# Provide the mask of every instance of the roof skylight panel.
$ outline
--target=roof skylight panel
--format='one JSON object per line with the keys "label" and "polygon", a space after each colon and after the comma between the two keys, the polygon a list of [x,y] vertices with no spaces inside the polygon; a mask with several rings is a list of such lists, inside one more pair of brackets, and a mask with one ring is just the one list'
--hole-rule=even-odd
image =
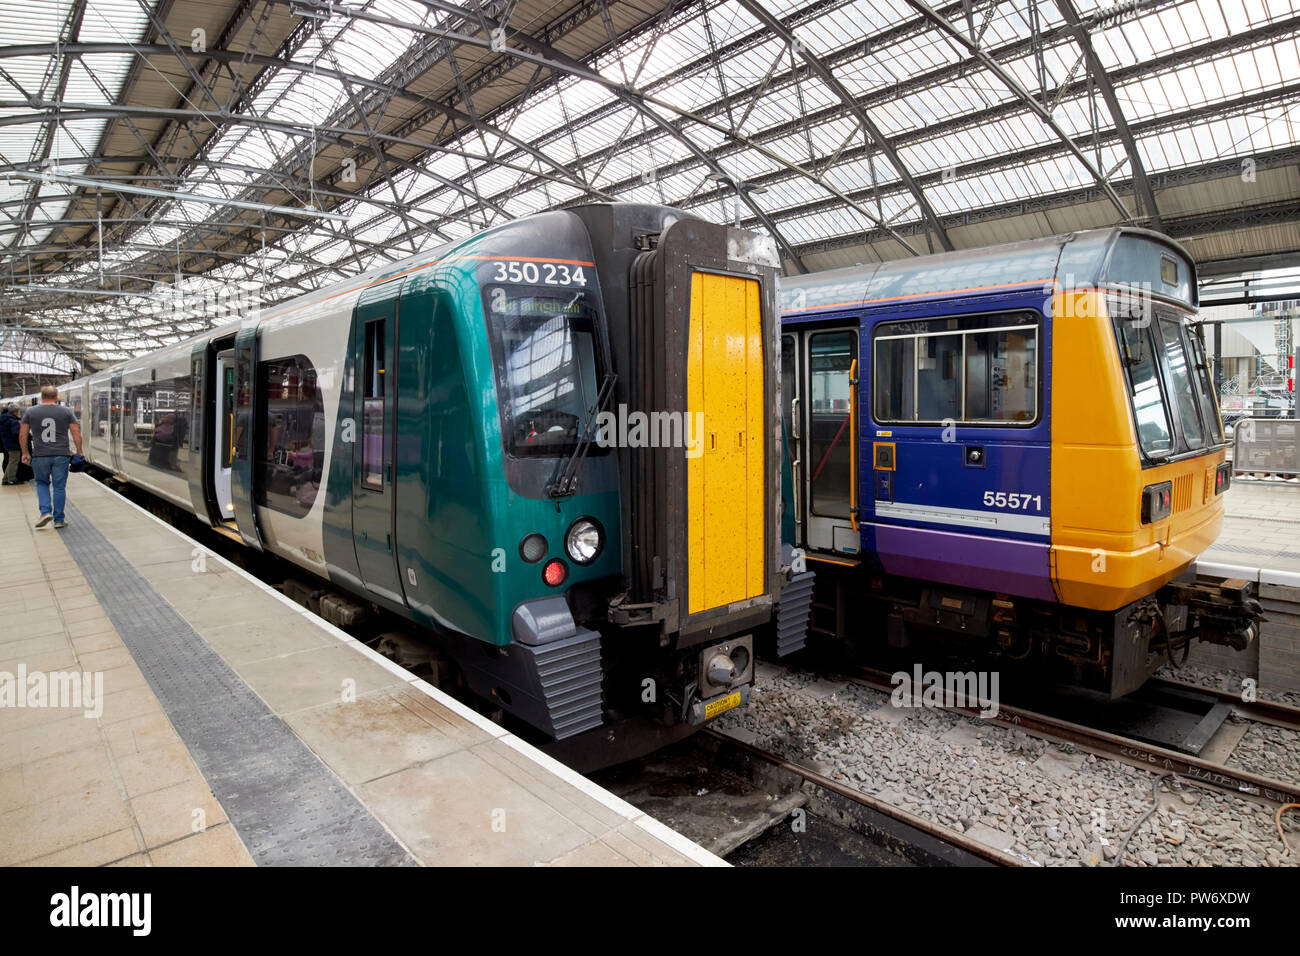
{"label": "roof skylight panel", "polygon": [[[794,178],[785,180],[772,182],[766,186],[766,192],[754,198],[766,209],[771,210],[783,210],[807,203],[814,197],[810,193],[805,180]],[[827,172],[825,178],[842,190],[846,192],[862,188],[862,182],[843,176],[833,170]]]}
{"label": "roof skylight panel", "polygon": [[638,111],[627,105],[621,105],[617,108],[609,111],[581,125],[579,134],[584,140],[589,137],[594,144],[609,144],[628,136],[634,135],[643,129],[641,117]]}
{"label": "roof skylight panel", "polygon": [[684,110],[695,111],[704,103],[709,103],[722,98],[722,92],[715,75],[710,73],[702,73],[691,76],[686,76],[666,85],[655,93],[656,98]]}
{"label": "roof skylight panel", "polygon": [[[1167,52],[1184,49],[1192,44],[1191,31],[1197,29],[1197,25],[1191,22],[1184,14],[1187,4],[1161,8],[1153,12],[1150,17],[1138,21],[1139,25],[1147,30],[1147,34],[1156,55],[1162,55]],[[1198,28],[1203,31],[1203,22]]]}
{"label": "roof skylight panel", "polygon": [[[981,44],[987,48],[995,48],[1024,38],[1030,35],[1030,26],[1022,4],[998,2],[981,38]],[[982,24],[985,9],[981,8],[976,11],[976,19],[977,27]],[[964,16],[951,22],[962,28],[966,25]]]}
{"label": "roof skylight panel", "polygon": [[789,162],[800,165],[807,165],[814,157],[809,156],[809,144],[802,130],[793,130],[785,135],[764,143],[766,149]]}
{"label": "roof skylight panel", "polygon": [[[1213,67],[1207,64],[1198,64],[1173,70],[1173,75],[1186,92],[1189,105],[1194,106],[1204,105],[1217,95],[1217,79],[1214,75]],[[1204,80],[1207,75],[1212,85],[1207,88]]]}
{"label": "roof skylight panel", "polygon": [[[659,80],[672,76],[681,70],[685,65],[698,58],[703,50],[707,49],[707,41],[699,24],[692,22],[660,33],[648,56],[644,60],[644,66],[640,56],[626,58],[624,62],[630,76],[641,66],[641,77],[637,86],[643,89]],[[602,69],[604,75],[621,79],[622,72],[607,72]]]}
{"label": "roof skylight panel", "polygon": [[1144,137],[1134,137],[1138,153],[1145,169],[1149,174],[1170,168],[1170,163],[1165,151],[1161,136],[1146,136]]}
{"label": "roof skylight panel", "polygon": [[[1188,34],[1193,43],[1201,43],[1207,40],[1227,37],[1230,33],[1230,29],[1221,12],[1221,3],[1188,3],[1177,8],[1187,28]],[[1226,3],[1234,0],[1225,0]]]}
{"label": "roof skylight panel", "polygon": [[697,147],[706,152],[716,149],[728,141],[729,137],[725,133],[717,131],[709,127],[699,125],[687,120],[684,127],[684,133]]}
{"label": "roof skylight panel", "polygon": [[1279,72],[1282,77],[1294,78],[1300,75],[1300,40],[1293,38],[1275,42],[1272,48],[1272,52],[1277,59]]}
{"label": "roof skylight panel", "polygon": [[1262,88],[1269,88],[1280,85],[1283,81],[1283,77],[1279,63],[1279,59],[1275,47],[1259,47],[1252,51],[1253,64],[1256,75]]}
{"label": "roof skylight panel", "polygon": [[1128,119],[1147,118],[1162,112],[1168,114],[1183,111],[1189,107],[1189,92],[1173,73],[1165,73],[1117,88],[1116,93]]}
{"label": "roof skylight panel", "polygon": [[1163,168],[1170,169],[1181,168],[1190,164],[1190,157],[1183,149],[1189,142],[1184,131],[1177,134],[1171,133],[1161,133],[1158,138],[1163,148],[1166,157],[1167,165]]}
{"label": "roof skylight panel", "polygon": [[[1226,74],[1223,86],[1234,94],[1257,92],[1265,87],[1260,74],[1255,50],[1243,50],[1222,61],[1226,68],[1221,72]],[[1235,77],[1236,83],[1235,87],[1229,85],[1229,81]]]}
{"label": "roof skylight panel", "polygon": [[802,94],[803,104],[803,115],[834,105],[838,105],[842,103],[840,96],[831,88],[817,78],[810,77],[802,82],[799,89]]}
{"label": "roof skylight panel", "polygon": [[[364,20],[353,20],[347,32],[329,46],[329,52],[323,55],[320,62],[325,66],[336,69],[362,77],[378,77],[392,65],[421,35],[413,31],[386,24],[380,24]],[[372,12],[398,20],[412,20],[409,14],[395,16],[375,8]]]}
{"label": "roof skylight panel", "polygon": [[[871,188],[873,181],[882,189],[891,188],[898,180],[896,173],[880,156],[869,158],[864,156],[847,162],[841,162],[823,174],[827,181],[846,193]],[[803,196],[803,201],[827,198],[825,193],[803,180],[791,180],[791,187]]]}

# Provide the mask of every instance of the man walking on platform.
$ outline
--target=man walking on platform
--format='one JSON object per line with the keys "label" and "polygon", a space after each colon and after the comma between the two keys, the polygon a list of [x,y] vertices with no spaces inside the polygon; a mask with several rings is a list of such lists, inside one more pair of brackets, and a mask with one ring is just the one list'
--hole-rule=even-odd
{"label": "man walking on platform", "polygon": [[[40,515],[35,527],[45,527],[52,519],[57,530],[66,526],[64,510],[66,494],[66,484],[71,458],[69,451],[69,434],[75,442],[78,455],[82,454],[82,435],[74,412],[69,408],[57,404],[58,392],[54,386],[48,385],[41,389],[41,403],[28,408],[23,415],[20,433],[20,443],[24,463],[30,463],[35,474]],[[32,439],[32,452],[27,452],[27,441],[29,434]]]}

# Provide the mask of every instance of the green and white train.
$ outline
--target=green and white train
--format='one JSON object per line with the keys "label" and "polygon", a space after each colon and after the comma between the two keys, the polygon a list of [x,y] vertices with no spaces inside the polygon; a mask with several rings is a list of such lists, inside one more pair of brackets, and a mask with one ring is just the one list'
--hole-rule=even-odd
{"label": "green and white train", "polygon": [[779,549],[780,442],[776,252],[769,239],[656,206],[611,203],[537,214],[342,282],[68,384],[60,397],[80,415],[87,459],[254,549],[279,556],[355,599],[400,615],[436,640],[473,690],[577,753],[593,749],[627,755],[659,745],[744,701],[752,680],[752,634],[773,615],[784,572]]}

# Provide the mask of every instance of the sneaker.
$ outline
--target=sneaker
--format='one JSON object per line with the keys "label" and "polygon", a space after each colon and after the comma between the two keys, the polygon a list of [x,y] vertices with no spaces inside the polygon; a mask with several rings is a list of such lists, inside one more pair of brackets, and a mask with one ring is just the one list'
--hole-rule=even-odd
{"label": "sneaker", "polygon": [[42,514],[36,523],[35,527],[40,528],[49,524],[53,519],[51,514]]}
{"label": "sneaker", "polygon": [[67,521],[60,521],[54,523],[53,527],[57,530],[59,530],[67,527]]}

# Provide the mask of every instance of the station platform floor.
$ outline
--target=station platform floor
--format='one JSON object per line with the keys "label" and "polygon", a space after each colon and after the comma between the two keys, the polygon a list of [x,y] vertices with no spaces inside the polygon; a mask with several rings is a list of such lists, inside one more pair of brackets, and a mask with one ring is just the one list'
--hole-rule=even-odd
{"label": "station platform floor", "polygon": [[1225,495],[1225,517],[1223,529],[1217,542],[1202,555],[1202,561],[1234,566],[1263,569],[1290,574],[1300,573],[1300,481],[1246,479],[1237,476]]}
{"label": "station platform floor", "polygon": [[394,664],[89,477],[70,475],[66,529],[37,528],[34,485],[0,488],[0,865],[720,865],[720,859]]}

